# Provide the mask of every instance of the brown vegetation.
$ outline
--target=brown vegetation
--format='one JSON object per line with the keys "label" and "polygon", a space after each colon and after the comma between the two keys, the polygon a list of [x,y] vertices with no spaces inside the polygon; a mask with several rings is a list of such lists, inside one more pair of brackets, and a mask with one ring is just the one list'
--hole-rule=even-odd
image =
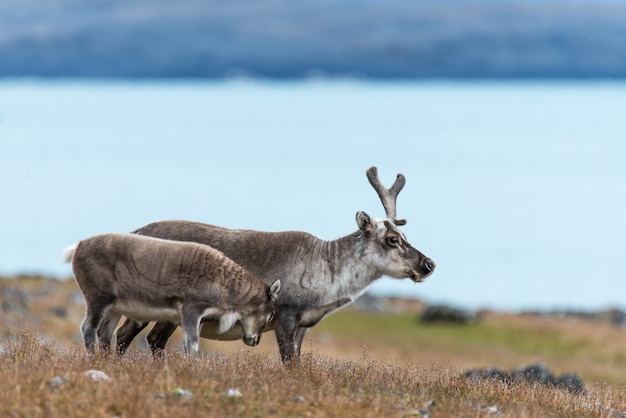
{"label": "brown vegetation", "polygon": [[[512,417],[616,417],[625,416],[626,402],[622,393],[626,385],[626,348],[623,342],[624,330],[603,323],[496,313],[488,314],[480,323],[468,326],[419,324],[414,313],[371,313],[350,309],[332,315],[311,331],[303,348],[304,355],[298,367],[286,368],[281,364],[273,335],[267,333],[260,347],[250,348],[239,342],[204,341],[200,357],[189,359],[184,358],[179,335],[170,342],[167,357],[153,360],[145,346],[138,344],[123,358],[86,356],[80,337],[79,326],[84,308],[74,283],[31,278],[0,280],[2,349],[0,356],[0,416],[47,416],[134,417],[189,416],[400,417],[413,416],[450,417],[483,417],[497,413]],[[556,373],[580,372],[587,389],[585,394],[574,394],[562,389],[543,385],[492,380],[474,381],[461,376],[467,368],[491,366],[510,368],[543,360]],[[104,372],[111,380],[98,382],[85,374],[89,369]]]}

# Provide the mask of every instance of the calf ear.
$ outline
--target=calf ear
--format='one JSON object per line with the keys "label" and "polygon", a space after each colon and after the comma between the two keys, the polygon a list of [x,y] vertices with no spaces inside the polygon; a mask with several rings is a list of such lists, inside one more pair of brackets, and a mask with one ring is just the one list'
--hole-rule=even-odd
{"label": "calf ear", "polygon": [[281,284],[279,279],[276,279],[270,286],[268,290],[268,297],[271,299],[276,299],[281,288]]}
{"label": "calf ear", "polygon": [[373,218],[372,218],[366,213],[362,211],[356,212],[356,219],[358,226],[360,230],[366,233],[370,233],[374,231],[375,227]]}

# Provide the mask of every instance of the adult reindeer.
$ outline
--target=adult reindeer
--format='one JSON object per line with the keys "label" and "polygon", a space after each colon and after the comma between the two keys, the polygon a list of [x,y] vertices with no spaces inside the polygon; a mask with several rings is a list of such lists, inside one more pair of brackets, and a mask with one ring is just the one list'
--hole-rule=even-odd
{"label": "adult reindeer", "polygon": [[[400,173],[390,189],[385,188],[379,179],[376,167],[371,167],[367,172],[367,178],[379,196],[386,213],[386,219],[376,219],[361,211],[355,215],[359,231],[332,241],[325,241],[300,231],[268,232],[249,230],[234,230],[206,224],[184,221],[165,221],[153,223],[139,229],[134,233],[172,240],[197,242],[212,246],[267,283],[277,279],[281,279],[281,290],[276,305],[276,316],[274,322],[266,327],[265,332],[274,328],[282,361],[288,364],[299,356],[303,339],[307,330],[321,320],[324,315],[353,300],[363,293],[370,284],[384,275],[399,279],[410,278],[415,282],[421,282],[434,271],[435,263],[409,244],[399,227],[407,222],[396,217],[396,199],[405,184],[405,177]],[[163,348],[176,327],[173,323],[159,321],[146,337],[153,351]],[[132,340],[147,324],[128,319],[117,332],[118,350],[124,352]],[[242,337],[235,330],[218,336],[216,322],[205,322],[200,335],[205,338],[237,339]]]}

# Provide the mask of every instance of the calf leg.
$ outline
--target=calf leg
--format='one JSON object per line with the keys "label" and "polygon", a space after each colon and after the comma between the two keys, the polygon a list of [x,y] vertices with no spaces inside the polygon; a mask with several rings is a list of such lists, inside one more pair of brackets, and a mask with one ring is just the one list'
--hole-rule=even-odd
{"label": "calf leg", "polygon": [[118,330],[116,336],[117,341],[116,344],[117,353],[120,355],[124,354],[135,337],[147,326],[149,322],[141,322],[134,320],[128,317]]}
{"label": "calf leg", "polygon": [[100,351],[103,353],[109,354],[111,349],[111,342],[113,334],[121,316],[121,315],[115,312],[108,311],[100,323],[97,329],[97,333]]}
{"label": "calf leg", "polygon": [[94,354],[95,350],[95,346],[96,332],[103,318],[107,304],[109,303],[91,303],[87,302],[87,306],[85,316],[81,324],[81,331],[86,349],[89,354]]}
{"label": "calf leg", "polygon": [[88,310],[81,324],[81,331],[83,338],[84,344],[86,349],[89,354],[93,354],[96,335],[96,330],[98,325],[101,318],[96,317],[91,313]]}
{"label": "calf leg", "polygon": [[158,321],[154,326],[147,336],[147,340],[151,350],[153,354],[158,354],[164,350],[168,340],[176,329],[178,325],[172,322],[166,321]]}
{"label": "calf leg", "polygon": [[188,355],[197,353],[199,349],[199,329],[201,317],[195,309],[184,309],[183,312],[181,325],[183,330],[183,341],[186,355]]}

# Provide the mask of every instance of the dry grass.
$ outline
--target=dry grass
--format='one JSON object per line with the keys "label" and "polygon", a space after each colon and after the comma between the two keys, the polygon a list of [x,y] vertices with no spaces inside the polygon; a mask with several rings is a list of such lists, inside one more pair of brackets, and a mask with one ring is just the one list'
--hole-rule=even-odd
{"label": "dry grass", "polygon": [[[590,395],[578,396],[559,389],[523,384],[507,384],[499,382],[473,382],[460,377],[460,371],[445,365],[395,365],[373,360],[333,360],[317,354],[304,356],[299,366],[288,369],[262,353],[247,352],[230,355],[206,355],[189,360],[178,352],[171,353],[163,360],[155,360],[144,354],[134,353],[124,358],[87,357],[79,347],[67,349],[40,340],[29,332],[17,334],[6,346],[0,360],[0,415],[5,416],[72,416],[113,417],[226,416],[381,417],[406,416],[434,400],[431,416],[452,417],[484,416],[490,414],[484,408],[495,404],[506,416],[526,417],[549,416],[559,417],[606,416],[606,412],[589,407],[598,400],[605,405],[626,409],[626,404],[619,394],[606,389],[593,389]],[[90,369],[103,370],[113,381],[95,381],[83,374]],[[237,389],[243,396],[230,397],[225,394],[228,389]],[[189,391],[190,396],[181,396],[180,388]],[[55,378],[64,378],[64,382],[54,386]]]}
{"label": "dry grass", "polygon": [[357,358],[365,347],[369,358],[379,360],[391,359],[400,363],[445,363],[460,369],[467,369],[492,366],[510,369],[522,365],[545,363],[557,374],[578,372],[587,384],[608,384],[622,390],[626,389],[626,330],[602,322],[577,319],[562,319],[498,313],[487,314],[481,322],[473,325],[427,325],[419,323],[414,314],[374,314],[348,309],[326,319],[308,334],[307,348],[332,356]]}
{"label": "dry grass", "polygon": [[[468,326],[429,326],[417,323],[414,314],[371,314],[354,310],[346,310],[331,316],[310,332],[306,340],[300,365],[289,369],[279,363],[274,336],[268,333],[258,348],[250,349],[238,342],[228,343],[205,341],[201,356],[188,360],[180,353],[180,340],[174,340],[165,359],[153,360],[142,345],[135,346],[124,358],[85,355],[78,329],[84,307],[76,297],[74,283],[29,279],[0,281],[0,285],[26,289],[31,296],[27,309],[4,310],[0,327],[4,335],[0,343],[0,416],[19,417],[89,416],[94,417],[236,416],[265,417],[396,417],[415,416],[431,402],[430,417],[483,417],[493,415],[486,407],[496,406],[504,417],[618,417],[626,408],[623,392],[626,367],[623,331],[604,324],[500,314],[490,314],[479,324]],[[498,366],[508,368],[537,361],[546,362],[555,373],[580,372],[585,381],[588,393],[579,395],[561,389],[534,384],[468,380],[461,376],[467,367]],[[84,373],[93,369],[106,373],[113,381],[94,381]],[[237,389],[243,396],[225,396],[228,389]],[[66,307],[67,313],[59,315],[59,307]]]}

